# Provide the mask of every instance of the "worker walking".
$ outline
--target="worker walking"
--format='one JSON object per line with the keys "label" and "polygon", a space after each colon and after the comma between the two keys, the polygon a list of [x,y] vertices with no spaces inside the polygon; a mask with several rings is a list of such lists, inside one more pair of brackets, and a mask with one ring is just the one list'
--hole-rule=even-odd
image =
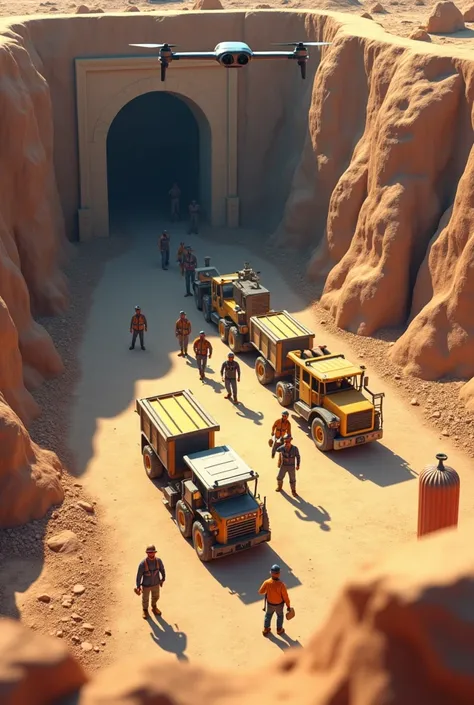
{"label": "worker walking", "polygon": [[193,349],[196,359],[201,381],[205,379],[205,371],[207,362],[207,358],[211,359],[213,350],[211,343],[206,339],[204,331],[200,331],[199,337],[196,338],[193,343]]}
{"label": "worker walking", "polygon": [[165,569],[162,560],[156,556],[156,549],[154,545],[151,545],[146,548],[147,557],[140,562],[137,573],[135,593],[142,596],[143,619],[147,619],[149,616],[148,608],[151,594],[151,606],[153,614],[158,615],[162,614],[157,605],[160,595],[160,589],[165,581],[166,577]]}
{"label": "worker walking", "polygon": [[184,311],[180,311],[180,316],[175,325],[175,334],[178,339],[180,346],[180,351],[177,356],[187,356],[187,350],[188,346],[189,338],[192,328],[190,321],[188,320]]}
{"label": "worker walking", "polygon": [[135,306],[135,313],[131,320],[130,327],[130,333],[132,333],[132,339],[131,344],[129,349],[132,350],[134,349],[137,336],[139,337],[142,350],[145,350],[144,341],[144,332],[147,332],[147,321],[146,317],[142,314],[139,306]]}
{"label": "worker walking", "polygon": [[240,384],[241,373],[239,363],[234,358],[234,353],[229,352],[227,361],[224,362],[221,367],[221,376],[228,394],[223,398],[228,399],[233,396],[233,401],[235,404],[239,404],[237,397],[237,380]]}
{"label": "worker walking", "polygon": [[179,220],[180,216],[180,203],[181,191],[179,187],[176,182],[175,182],[169,192],[169,194],[171,201],[171,219],[174,221]]}
{"label": "worker walking", "polygon": [[185,251],[185,246],[184,242],[181,242],[178,249],[177,254],[177,258],[176,260],[179,265],[181,273],[181,276],[184,276],[184,258],[186,250]]}
{"label": "worker walking", "polygon": [[279,467],[279,472],[277,476],[277,486],[276,491],[279,492],[283,489],[283,482],[287,472],[289,476],[289,482],[292,494],[295,498],[298,496],[296,492],[296,472],[300,467],[300,456],[299,449],[291,443],[292,439],[291,435],[287,434],[284,439],[284,444],[276,448],[276,452],[280,454]]}
{"label": "worker walking", "polygon": [[277,634],[281,635],[285,633],[283,626],[284,618],[284,607],[286,603],[287,611],[291,609],[290,601],[285,583],[280,580],[280,567],[275,563],[271,568],[270,573],[271,577],[263,582],[258,592],[265,597],[265,611],[263,635],[268,636],[271,632],[271,623],[274,612],[276,613],[277,627]]}
{"label": "worker walking", "polygon": [[272,447],[271,456],[273,458],[276,452],[276,448],[283,443],[283,439],[287,434],[291,434],[291,424],[289,420],[289,411],[284,410],[280,418],[275,421],[272,427],[271,433],[272,437],[269,441],[269,445]]}
{"label": "worker walking", "polygon": [[161,262],[163,270],[167,270],[169,265],[170,251],[170,238],[166,230],[163,231],[159,239],[159,247],[161,255]]}
{"label": "worker walking", "polygon": [[196,200],[192,200],[189,206],[189,210],[190,224],[188,234],[198,234],[198,223],[199,219],[200,207]]}
{"label": "worker walking", "polygon": [[183,259],[183,263],[185,275],[185,279],[186,291],[185,297],[192,296],[191,287],[195,280],[195,270],[197,266],[197,259],[195,255],[194,255],[190,246],[186,246],[186,252]]}

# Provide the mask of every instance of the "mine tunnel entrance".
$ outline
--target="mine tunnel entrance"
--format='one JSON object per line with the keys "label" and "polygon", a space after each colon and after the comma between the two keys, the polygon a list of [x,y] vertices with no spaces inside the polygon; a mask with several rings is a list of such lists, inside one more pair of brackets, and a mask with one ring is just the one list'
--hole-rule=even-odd
{"label": "mine tunnel entrance", "polygon": [[181,219],[187,218],[187,208],[192,199],[198,200],[202,208],[202,221],[209,215],[210,197],[210,130],[205,118],[196,113],[185,100],[171,93],[154,91],[143,94],[128,103],[117,114],[110,127],[107,137],[107,171],[109,215],[111,232],[125,222],[153,222],[170,220],[170,199],[169,192],[175,181],[181,190]]}

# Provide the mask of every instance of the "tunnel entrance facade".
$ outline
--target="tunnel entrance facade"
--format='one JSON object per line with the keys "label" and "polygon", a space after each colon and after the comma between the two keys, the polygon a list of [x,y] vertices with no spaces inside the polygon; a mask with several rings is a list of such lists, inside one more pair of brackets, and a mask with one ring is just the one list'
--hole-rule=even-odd
{"label": "tunnel entrance facade", "polygon": [[170,199],[168,194],[173,183],[177,183],[181,191],[181,218],[186,214],[186,207],[193,198],[201,204],[203,220],[207,219],[210,208],[210,155],[211,157],[209,124],[196,106],[188,104],[185,99],[165,91],[152,91],[135,98],[124,106],[114,118],[107,135],[107,178],[109,217],[109,225],[113,231],[114,222],[120,223],[124,217],[138,213],[146,220],[158,218],[168,219],[170,215]]}
{"label": "tunnel entrance facade", "polygon": [[[120,59],[76,59],[76,78],[80,181],[79,240],[110,235],[109,207],[112,214],[115,204],[157,213],[165,212],[169,207],[168,192],[174,180],[180,182],[185,206],[187,197],[200,199],[206,220],[213,226],[239,227],[239,201],[237,191],[237,72],[223,70],[217,63],[188,62],[174,66],[168,73],[166,82],[161,82],[156,59],[128,57]],[[157,113],[166,113],[172,111],[171,119],[161,116],[156,125],[157,132],[153,131]],[[175,172],[167,161],[174,149]],[[187,131],[184,139],[179,137],[179,125]],[[185,180],[177,173],[185,169]]]}

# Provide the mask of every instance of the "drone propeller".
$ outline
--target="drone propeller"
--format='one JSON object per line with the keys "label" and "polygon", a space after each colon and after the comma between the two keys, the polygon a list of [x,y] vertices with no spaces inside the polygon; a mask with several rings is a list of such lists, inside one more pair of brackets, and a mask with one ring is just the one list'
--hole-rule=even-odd
{"label": "drone propeller", "polygon": [[166,47],[170,48],[172,47],[176,47],[176,45],[172,44],[161,44],[147,43],[144,43],[140,44],[129,44],[129,46],[134,46],[148,48],[161,48]]}
{"label": "drone propeller", "polygon": [[303,47],[310,46],[317,46],[328,45],[332,43],[326,42],[287,42],[285,43],[273,43],[273,45],[278,46],[293,46],[297,47],[299,46]]}

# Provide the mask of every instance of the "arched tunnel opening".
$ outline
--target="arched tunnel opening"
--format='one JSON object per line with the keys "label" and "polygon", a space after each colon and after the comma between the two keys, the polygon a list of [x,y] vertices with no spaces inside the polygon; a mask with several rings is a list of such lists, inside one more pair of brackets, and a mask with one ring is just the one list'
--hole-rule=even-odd
{"label": "arched tunnel opening", "polygon": [[200,126],[193,111],[184,100],[170,93],[159,91],[152,91],[144,94],[127,103],[117,114],[110,127],[107,137],[107,171],[109,216],[111,232],[124,223],[165,221],[170,219],[171,207],[170,190],[175,182],[181,190],[180,209],[181,219],[186,219],[190,200],[195,199],[201,202],[207,190],[202,181],[208,171],[202,162],[207,160],[203,154],[203,137],[200,133]]}

